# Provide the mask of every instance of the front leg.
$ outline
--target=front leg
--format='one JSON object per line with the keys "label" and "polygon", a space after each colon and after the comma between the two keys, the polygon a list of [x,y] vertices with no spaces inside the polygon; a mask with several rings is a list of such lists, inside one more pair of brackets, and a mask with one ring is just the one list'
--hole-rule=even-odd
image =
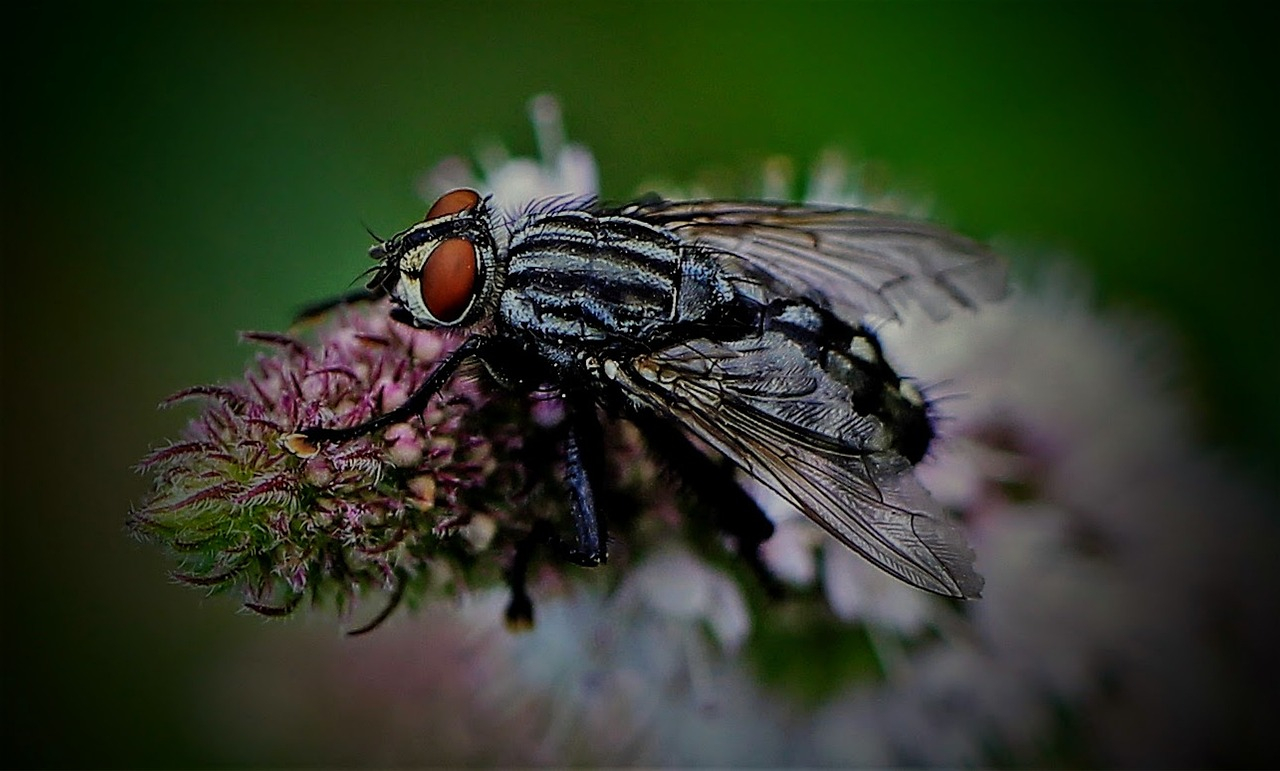
{"label": "front leg", "polygon": [[355,426],[343,428],[308,427],[302,429],[289,439],[296,437],[309,444],[346,441],[366,435],[385,427],[406,421],[423,412],[432,398],[447,382],[461,364],[469,358],[482,356],[489,345],[491,338],[481,335],[473,335],[468,338],[435,368],[421,386],[410,395],[399,407]]}
{"label": "front leg", "polygon": [[334,297],[305,306],[294,315],[293,325],[300,325],[309,323],[342,306],[373,302],[386,296],[386,291],[381,289],[359,288]]}

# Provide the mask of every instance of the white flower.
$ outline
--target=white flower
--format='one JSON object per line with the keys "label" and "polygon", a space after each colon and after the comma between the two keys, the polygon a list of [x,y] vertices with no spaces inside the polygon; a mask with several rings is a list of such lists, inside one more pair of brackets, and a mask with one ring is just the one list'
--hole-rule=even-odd
{"label": "white flower", "polygon": [[721,572],[710,568],[685,549],[673,547],[648,558],[631,570],[616,595],[616,602],[637,602],[660,615],[676,620],[681,624],[706,623],[723,649],[734,651],[741,645],[749,630],[750,622],[745,601],[736,583]]}
{"label": "white flower", "polygon": [[419,186],[421,198],[433,202],[440,194],[459,187],[467,187],[492,196],[498,208],[509,215],[520,212],[531,202],[554,197],[591,197],[600,193],[597,168],[593,155],[584,146],[566,143],[558,101],[550,95],[541,95],[531,100],[529,108],[538,143],[539,159],[512,158],[501,145],[490,145],[479,152],[480,174],[476,175],[467,159],[457,157],[446,159],[422,179]]}

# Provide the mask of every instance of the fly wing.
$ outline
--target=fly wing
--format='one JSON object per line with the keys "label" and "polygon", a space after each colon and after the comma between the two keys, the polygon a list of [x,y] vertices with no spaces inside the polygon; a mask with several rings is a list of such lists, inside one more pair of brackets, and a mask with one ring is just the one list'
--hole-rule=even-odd
{"label": "fly wing", "polygon": [[636,203],[623,208],[619,213],[667,228],[688,241],[708,247],[765,290],[779,296],[803,296],[817,300],[841,316],[855,320],[867,316],[896,320],[901,312],[918,306],[936,321],[945,318],[956,307],[970,307],[1005,296],[1006,270],[1004,262],[985,246],[934,225],[866,210],[761,202],[700,201],[686,202],[657,201]]}
{"label": "fly wing", "polygon": [[917,587],[946,596],[970,598],[979,596],[984,581],[973,569],[973,555],[960,531],[915,478],[909,461],[887,448],[885,425],[852,409],[849,388],[825,375],[789,337],[772,330],[758,337],[726,342],[696,340],[638,357],[610,371],[610,377],[637,405],[669,416],[790,502],[839,540],[887,572]]}

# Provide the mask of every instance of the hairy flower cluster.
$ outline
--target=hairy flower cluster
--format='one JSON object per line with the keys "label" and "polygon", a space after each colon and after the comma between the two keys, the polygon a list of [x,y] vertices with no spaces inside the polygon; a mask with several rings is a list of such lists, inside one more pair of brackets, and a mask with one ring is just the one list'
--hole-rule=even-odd
{"label": "hairy flower cluster", "polygon": [[450,591],[473,585],[493,585],[529,527],[528,511],[543,488],[529,471],[539,467],[522,456],[529,435],[543,430],[533,421],[527,400],[489,400],[475,378],[454,377],[419,417],[349,441],[301,448],[294,433],[306,426],[352,426],[402,404],[458,340],[440,332],[415,330],[390,321],[383,304],[341,311],[310,341],[286,335],[248,334],[245,338],[274,350],[260,355],[243,380],[229,385],[193,387],[172,396],[166,405],[198,399],[204,406],[177,442],[152,452],[138,467],[155,478],[152,493],[130,514],[129,527],[138,536],[163,543],[179,556],[178,580],[242,595],[246,608],[269,615],[285,614],[306,597],[348,608],[357,594],[381,588],[400,596],[408,589]]}

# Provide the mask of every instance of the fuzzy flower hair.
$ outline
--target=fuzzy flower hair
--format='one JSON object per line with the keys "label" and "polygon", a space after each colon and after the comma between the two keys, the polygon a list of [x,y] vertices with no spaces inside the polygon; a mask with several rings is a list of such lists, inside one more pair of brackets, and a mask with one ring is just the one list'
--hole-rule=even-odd
{"label": "fuzzy flower hair", "polygon": [[415,330],[389,320],[386,306],[372,309],[343,311],[311,337],[253,333],[244,338],[266,348],[240,382],[187,389],[168,399],[167,405],[196,400],[203,408],[178,441],[152,452],[139,466],[154,477],[153,493],[130,514],[129,526],[137,535],[167,544],[181,560],[175,576],[186,583],[239,594],[247,609],[269,615],[287,614],[304,598],[349,609],[356,595],[380,588],[414,597],[430,589],[445,592],[495,583],[516,542],[529,530],[523,511],[539,506],[540,487],[530,475],[525,451],[542,428],[533,420],[529,402],[494,402],[471,377],[455,377],[418,417],[352,441],[302,448],[293,432],[308,425],[353,425],[397,406],[425,379],[433,364],[458,342],[443,333]]}

